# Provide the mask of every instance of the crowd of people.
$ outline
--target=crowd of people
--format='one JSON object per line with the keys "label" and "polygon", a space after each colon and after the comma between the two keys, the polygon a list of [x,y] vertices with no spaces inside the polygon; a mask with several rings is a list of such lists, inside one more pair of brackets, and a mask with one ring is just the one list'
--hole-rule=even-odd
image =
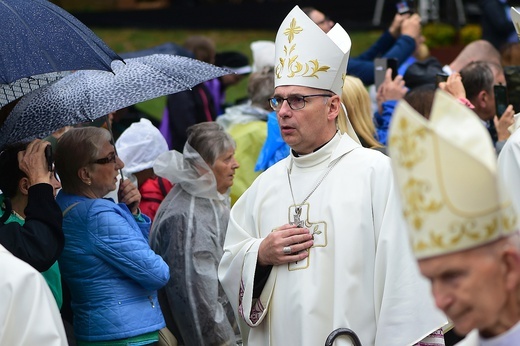
{"label": "crowd of people", "polygon": [[[282,22],[274,40],[251,43],[253,63],[242,52],[220,52],[209,37],[197,35],[187,39],[182,47],[195,59],[226,68],[233,73],[201,83],[192,89],[169,95],[160,125],[141,118],[115,137],[109,126],[70,126],[45,139],[7,145],[0,150],[0,250],[1,262],[0,345],[78,345],[82,346],[163,345],[322,345],[331,333],[348,327],[364,346],[520,345],[520,231],[518,227],[520,204],[520,136],[513,103],[508,105],[498,115],[494,86],[508,84],[504,67],[520,65],[512,44],[503,45],[487,37],[468,44],[452,62],[443,66],[426,48],[419,14],[396,14],[389,27],[366,52],[351,58],[351,39],[346,30],[316,8],[295,6]],[[235,105],[226,104],[226,88],[248,78],[247,100]],[[397,60],[397,71],[387,69],[379,86],[374,86],[375,57]]]}

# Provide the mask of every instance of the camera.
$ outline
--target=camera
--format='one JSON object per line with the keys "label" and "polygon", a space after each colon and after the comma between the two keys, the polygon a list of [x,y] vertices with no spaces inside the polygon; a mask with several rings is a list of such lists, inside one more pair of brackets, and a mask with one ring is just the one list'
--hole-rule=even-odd
{"label": "camera", "polygon": [[49,172],[52,172],[53,170],[53,158],[52,147],[51,145],[47,145],[45,148],[45,156],[47,163]]}
{"label": "camera", "polygon": [[440,72],[436,74],[435,81],[437,88],[441,82],[446,82],[449,76],[445,73]]}
{"label": "camera", "polygon": [[402,14],[400,15],[407,14],[413,14],[414,12],[414,4],[413,0],[409,0],[407,1],[399,1],[396,3],[397,13]]}

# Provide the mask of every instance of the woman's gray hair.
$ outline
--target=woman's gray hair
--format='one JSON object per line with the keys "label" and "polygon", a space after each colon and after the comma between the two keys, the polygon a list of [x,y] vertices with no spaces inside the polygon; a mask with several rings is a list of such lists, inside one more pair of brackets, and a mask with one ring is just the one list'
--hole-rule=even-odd
{"label": "woman's gray hair", "polygon": [[111,141],[112,137],[109,131],[103,128],[91,127],[84,127],[80,128],[74,128],[64,133],[58,141],[55,158],[55,164],[56,170],[60,178],[63,190],[68,193],[78,193],[82,185],[82,182],[78,174],[79,169],[86,166],[98,158],[101,148],[106,141]]}
{"label": "woman's gray hair", "polygon": [[252,73],[249,78],[248,87],[248,93],[251,100],[252,105],[267,110],[272,111],[268,100],[272,95],[274,91],[274,67],[264,67],[261,71]]}
{"label": "woman's gray hair", "polygon": [[191,147],[197,151],[202,158],[209,166],[213,166],[217,158],[231,148],[235,149],[236,145],[233,139],[224,129],[221,125],[215,122],[205,122],[190,126],[187,130],[187,135],[188,137],[187,142]]}

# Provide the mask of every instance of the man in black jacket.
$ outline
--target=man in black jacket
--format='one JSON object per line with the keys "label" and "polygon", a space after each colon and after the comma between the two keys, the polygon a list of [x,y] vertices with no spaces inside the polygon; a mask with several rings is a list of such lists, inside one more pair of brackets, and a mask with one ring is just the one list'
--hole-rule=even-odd
{"label": "man in black jacket", "polygon": [[[62,230],[62,213],[54,198],[54,189],[51,183],[51,175],[45,154],[45,149],[50,143],[37,139],[28,144],[26,150],[18,152],[18,158],[19,170],[27,177],[28,197],[28,203],[24,211],[25,215],[25,222],[23,226],[15,222],[0,225],[0,243],[15,256],[29,264],[41,272],[48,270],[57,260],[64,246],[64,236]],[[0,175],[0,187],[7,190],[6,179],[10,171],[15,171],[0,164],[1,168]],[[5,213],[12,213],[7,201],[1,207]],[[0,153],[0,162],[4,161],[3,156],[9,152],[5,150]]]}

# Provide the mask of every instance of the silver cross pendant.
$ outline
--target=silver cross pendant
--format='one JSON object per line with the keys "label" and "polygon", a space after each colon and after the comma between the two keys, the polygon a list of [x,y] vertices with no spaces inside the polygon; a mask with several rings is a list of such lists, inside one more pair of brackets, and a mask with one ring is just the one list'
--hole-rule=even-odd
{"label": "silver cross pendant", "polygon": [[295,206],[295,213],[293,217],[294,221],[291,223],[294,225],[298,227],[298,228],[302,228],[304,225],[303,219],[302,221],[301,218],[301,214],[302,210],[301,206],[297,206],[296,208]]}

